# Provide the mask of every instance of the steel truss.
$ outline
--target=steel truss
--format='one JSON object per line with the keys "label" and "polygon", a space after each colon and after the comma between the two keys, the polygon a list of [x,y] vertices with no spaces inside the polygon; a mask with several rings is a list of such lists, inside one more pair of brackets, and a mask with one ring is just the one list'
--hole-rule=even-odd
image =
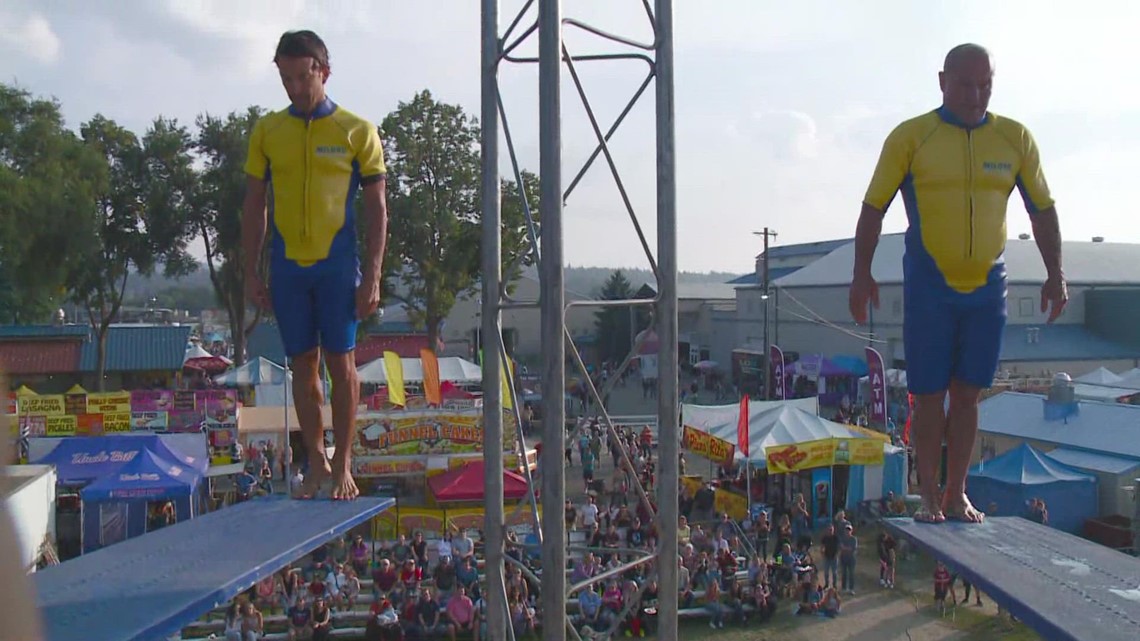
{"label": "steel truss", "polygon": [[[643,334],[604,389],[595,389],[564,322],[569,306],[653,306],[653,326],[659,339],[658,412],[659,467],[655,516],[658,534],[658,555],[640,554],[617,570],[622,571],[659,558],[656,570],[659,587],[658,637],[677,639],[677,553],[679,429],[677,327],[677,257],[673,75],[672,0],[640,0],[654,35],[652,42],[639,42],[562,15],[561,0],[528,0],[500,36],[499,0],[483,0],[481,49],[482,197],[482,337],[495,341],[499,357],[483,357],[486,526],[485,532],[488,638],[514,639],[507,608],[504,576],[503,439],[503,395],[499,382],[507,355],[502,337],[501,310],[522,307],[541,309],[543,446],[539,466],[542,499],[547,508],[541,515],[541,607],[544,640],[580,639],[565,614],[569,588],[575,591],[607,577],[614,572],[568,587],[566,575],[568,546],[562,510],[566,494],[563,456],[566,440],[564,395],[568,354],[581,374],[612,440],[618,433],[602,401],[639,351]],[[603,157],[658,284],[655,299],[565,302],[563,279],[563,205],[599,156]],[[532,254],[540,272],[540,301],[516,301],[507,297],[502,279],[499,144],[505,141],[515,180],[521,185],[521,172],[498,82],[498,71],[503,63],[536,63],[539,71],[540,225],[536,225],[530,204],[520,188]],[[656,112],[656,195],[657,253],[649,246],[608,142],[654,80]],[[647,65],[647,74],[614,122],[603,131],[579,75],[579,64],[638,59]],[[595,149],[564,190],[561,136],[561,77],[565,65],[597,141]],[[613,53],[574,55],[561,38],[566,28],[578,29],[622,49]],[[515,56],[515,49],[537,33],[538,57]],[[520,427],[518,398],[510,380],[514,417]],[[636,478],[638,498],[652,509],[650,498]],[[630,456],[622,443],[620,457],[629,464]],[[518,448],[525,453],[525,441],[520,428]],[[538,517],[532,494],[531,508]]]}

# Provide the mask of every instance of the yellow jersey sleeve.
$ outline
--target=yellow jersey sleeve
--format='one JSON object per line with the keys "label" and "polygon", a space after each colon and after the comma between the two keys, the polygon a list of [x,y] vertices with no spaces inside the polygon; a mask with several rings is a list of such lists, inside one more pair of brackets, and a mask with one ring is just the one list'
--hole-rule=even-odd
{"label": "yellow jersey sleeve", "polygon": [[1028,129],[1022,129],[1022,163],[1016,179],[1016,183],[1029,213],[1034,214],[1050,208],[1055,204],[1050,192],[1041,164],[1039,151],[1035,141]]}
{"label": "yellow jersey sleeve", "polygon": [[886,211],[909,171],[911,155],[910,130],[904,123],[893,130],[888,136],[884,144],[871,181],[863,202],[881,212]]}
{"label": "yellow jersey sleeve", "polygon": [[256,178],[266,179],[269,168],[269,160],[264,150],[264,119],[259,119],[255,124],[250,136],[249,148],[245,166],[245,172],[249,175]]}
{"label": "yellow jersey sleeve", "polygon": [[356,153],[355,159],[358,165],[362,183],[367,184],[380,179],[386,174],[386,169],[382,144],[379,134],[378,128],[368,123],[365,127],[362,143]]}

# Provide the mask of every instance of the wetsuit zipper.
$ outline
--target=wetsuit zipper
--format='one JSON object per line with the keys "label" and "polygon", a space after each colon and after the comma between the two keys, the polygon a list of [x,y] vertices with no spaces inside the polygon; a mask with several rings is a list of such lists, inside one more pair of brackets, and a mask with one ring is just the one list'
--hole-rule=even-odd
{"label": "wetsuit zipper", "polygon": [[975,240],[975,200],[974,175],[974,152],[972,142],[972,131],[967,130],[967,185],[968,195],[969,217],[968,221],[969,225],[968,234],[967,257],[973,259]]}
{"label": "wetsuit zipper", "polygon": [[302,238],[308,239],[311,232],[311,221],[309,195],[310,191],[311,169],[311,161],[310,157],[311,149],[311,127],[313,118],[311,114],[306,117],[305,128],[304,169],[302,223]]}

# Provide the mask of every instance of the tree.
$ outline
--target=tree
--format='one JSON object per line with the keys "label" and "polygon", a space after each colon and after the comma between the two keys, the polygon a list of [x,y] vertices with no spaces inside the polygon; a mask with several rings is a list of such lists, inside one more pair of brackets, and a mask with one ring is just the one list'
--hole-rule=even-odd
{"label": "tree", "polygon": [[84,245],[95,194],[106,182],[106,169],[100,158],[84,145],[75,134],[65,128],[58,102],[36,98],[19,88],[0,84],[0,323],[41,322],[64,302],[64,287],[69,269],[78,260]]}
{"label": "tree", "polygon": [[[458,296],[473,293],[479,284],[481,249],[479,126],[475,119],[466,115],[460,106],[438,103],[426,89],[388,115],[381,128],[388,168],[389,245],[385,296],[403,302],[412,321],[425,328],[433,350],[438,343],[440,324],[452,308]],[[517,185],[504,180],[502,187],[503,247],[504,278],[508,283],[522,267],[533,263]],[[525,174],[522,187],[537,220],[539,180],[532,174]]]}
{"label": "tree", "polygon": [[143,275],[151,275],[161,263],[166,277],[177,277],[193,271],[195,263],[185,250],[192,234],[189,224],[190,197],[195,181],[188,132],[175,121],[160,118],[155,120],[141,141],[133,134],[100,114],[81,127],[82,140],[104,159],[109,180],[95,197],[93,216],[80,258],[70,271],[68,282],[72,298],[84,309],[97,340],[96,376],[99,389],[103,390],[106,359],[106,334],[122,305],[126,283],[132,269]]}
{"label": "tree", "polygon": [[[595,323],[599,354],[603,360],[621,362],[629,353],[632,347],[631,333],[636,312],[634,308],[618,307],[602,307],[595,314]],[[621,270],[615,270],[606,281],[599,294],[600,300],[615,300],[632,299],[635,293],[630,282]]]}
{"label": "tree", "polygon": [[264,110],[252,106],[243,113],[235,112],[223,118],[206,114],[197,119],[198,134],[194,144],[204,166],[195,195],[192,222],[205,247],[205,261],[217,299],[226,310],[229,321],[235,363],[240,366],[245,360],[245,349],[248,337],[261,319],[261,310],[255,310],[250,319],[250,307],[246,304],[244,265],[241,242],[241,219],[246,180],[244,164],[248,150],[249,134]]}

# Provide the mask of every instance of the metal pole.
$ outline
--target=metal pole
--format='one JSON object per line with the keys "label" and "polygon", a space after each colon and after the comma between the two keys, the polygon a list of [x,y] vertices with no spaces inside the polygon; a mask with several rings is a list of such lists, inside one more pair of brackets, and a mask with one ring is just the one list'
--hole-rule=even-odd
{"label": "metal pole", "polygon": [[284,461],[285,491],[288,498],[293,498],[292,493],[291,481],[292,471],[292,462],[289,454],[291,450],[290,437],[290,424],[289,420],[291,392],[290,388],[291,374],[289,366],[289,360],[286,355],[284,366],[285,370],[284,391],[284,439],[283,444],[280,450],[280,455]]}
{"label": "metal pole", "polygon": [[566,622],[566,542],[562,508],[566,492],[562,459],[565,446],[565,342],[562,213],[561,111],[560,94],[562,44],[561,0],[540,0],[538,10],[539,34],[539,84],[541,261],[540,265],[542,366],[543,446],[541,456],[541,497],[545,508],[542,514],[542,575],[541,606],[544,616],[543,636],[546,641],[565,641],[567,637]]}
{"label": "metal pole", "polygon": [[661,479],[658,488],[659,577],[658,624],[657,638],[678,640],[678,539],[677,535],[679,487],[678,459],[680,442],[678,395],[677,225],[676,216],[674,75],[672,0],[655,0],[657,26],[656,49],[656,148],[657,178],[656,190],[659,281],[659,299],[656,310],[659,341],[659,439]]}
{"label": "metal pole", "polygon": [[487,621],[489,638],[506,639],[509,625],[504,576],[503,435],[503,410],[502,387],[500,383],[502,364],[498,348],[487,353],[485,337],[501,335],[500,292],[501,282],[501,219],[498,157],[499,123],[497,97],[497,72],[499,51],[498,28],[498,0],[482,0],[481,68],[481,162],[482,286],[480,346],[484,348],[481,359],[483,398],[485,513],[484,533],[487,589]]}
{"label": "metal pole", "polygon": [[774,387],[772,379],[773,371],[771,360],[771,346],[769,332],[769,289],[770,283],[769,260],[769,230],[766,226],[763,231],[763,244],[762,265],[763,291],[762,295],[763,311],[763,361],[765,365],[764,372],[764,400],[770,400]]}

